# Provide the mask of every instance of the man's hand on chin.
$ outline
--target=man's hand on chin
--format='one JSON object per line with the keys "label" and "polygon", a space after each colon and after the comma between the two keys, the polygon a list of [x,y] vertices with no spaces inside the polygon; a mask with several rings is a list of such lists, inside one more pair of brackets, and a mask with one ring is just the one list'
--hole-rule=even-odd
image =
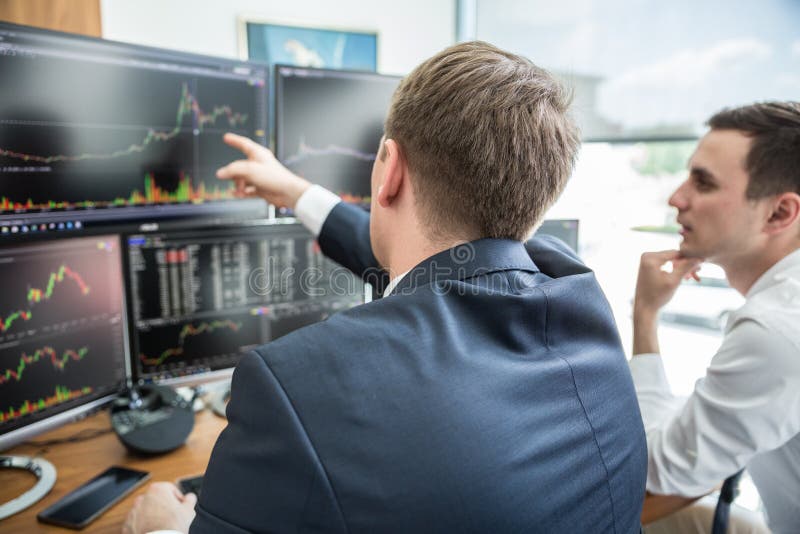
{"label": "man's hand on chin", "polygon": [[[659,311],[673,296],[684,278],[694,278],[699,280],[697,272],[702,262],[700,258],[684,258],[676,249],[666,251],[644,253],[641,258],[634,299],[633,322],[633,355],[653,353],[659,353],[657,330],[657,319]],[[670,268],[665,268],[668,263]]]}
{"label": "man's hand on chin", "polygon": [[158,482],[150,485],[145,494],[138,497],[127,517],[123,529],[123,534],[144,534],[150,532],[162,530],[171,530],[188,533],[190,525],[195,516],[194,508],[197,501],[196,494],[190,493],[185,495],[173,484],[166,482]]}

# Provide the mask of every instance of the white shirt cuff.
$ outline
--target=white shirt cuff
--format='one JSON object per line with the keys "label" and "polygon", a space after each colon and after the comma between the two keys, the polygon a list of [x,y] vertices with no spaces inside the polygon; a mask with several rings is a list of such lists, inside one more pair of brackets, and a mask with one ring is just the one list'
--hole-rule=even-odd
{"label": "white shirt cuff", "polygon": [[680,401],[672,393],[666,374],[661,356],[655,353],[637,355],[631,358],[629,365],[635,388],[646,433],[658,427],[680,407]]}
{"label": "white shirt cuff", "polygon": [[670,391],[670,388],[661,356],[657,353],[647,353],[633,356],[629,362],[630,369],[637,391],[641,389],[653,389]]}
{"label": "white shirt cuff", "polygon": [[313,185],[303,193],[298,200],[295,206],[294,212],[296,217],[315,237],[319,236],[325,221],[332,210],[342,199],[332,192],[318,185]]}

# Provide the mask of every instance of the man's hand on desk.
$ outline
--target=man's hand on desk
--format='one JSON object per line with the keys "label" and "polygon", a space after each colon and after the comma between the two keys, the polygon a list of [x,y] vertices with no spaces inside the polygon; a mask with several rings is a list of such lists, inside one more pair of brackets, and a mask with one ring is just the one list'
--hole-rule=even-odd
{"label": "man's hand on desk", "polygon": [[195,516],[194,508],[197,501],[196,494],[190,493],[185,495],[173,484],[166,482],[157,482],[150,485],[145,494],[138,497],[127,517],[123,529],[123,534],[144,534],[150,532],[162,530],[171,530],[188,533],[190,525]]}

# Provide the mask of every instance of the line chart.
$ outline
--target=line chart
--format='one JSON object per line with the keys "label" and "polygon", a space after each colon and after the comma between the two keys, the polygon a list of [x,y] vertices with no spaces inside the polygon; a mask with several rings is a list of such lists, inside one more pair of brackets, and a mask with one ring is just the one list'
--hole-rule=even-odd
{"label": "line chart", "polygon": [[238,323],[230,320],[217,320],[209,322],[202,322],[196,326],[191,323],[184,325],[178,336],[178,346],[165,349],[158,357],[154,358],[147,357],[145,354],[140,354],[139,357],[143,364],[150,366],[157,366],[163,364],[164,361],[171,357],[183,354],[187,338],[206,333],[211,333],[220,329],[227,329],[234,333],[239,331],[242,327],[242,323]]}
{"label": "line chart", "polygon": [[0,317],[0,333],[3,333],[8,330],[17,319],[21,319],[25,321],[29,320],[33,316],[29,310],[19,310],[10,314],[4,318]]}
{"label": "line chart", "polygon": [[329,156],[342,156],[351,157],[360,161],[371,162],[376,159],[376,154],[364,152],[355,149],[334,144],[329,144],[323,148],[316,148],[309,145],[305,142],[305,138],[301,137],[298,144],[298,149],[296,153],[286,158],[283,163],[288,166],[296,165],[311,158]]}
{"label": "line chart", "polygon": [[190,115],[194,118],[192,127],[202,131],[207,124],[215,124],[218,118],[225,116],[230,126],[235,127],[246,122],[248,118],[247,114],[234,112],[229,105],[215,106],[211,112],[204,112],[200,107],[199,103],[189,90],[188,84],[182,83],[181,97],[178,105],[174,129],[167,131],[159,131],[152,128],[148,129],[143,140],[138,143],[132,144],[123,149],[116,150],[110,153],[85,153],[74,155],[66,155],[62,154],[46,156],[16,152],[8,149],[0,148],[0,156],[16,159],[26,162],[45,164],[64,162],[77,162],[89,160],[108,160],[143,152],[154,142],[167,141],[174,138],[184,130],[183,124],[185,116]]}
{"label": "line chart", "polygon": [[75,361],[79,361],[83,359],[88,352],[88,347],[82,347],[76,350],[68,349],[59,357],[55,349],[49,346],[44,347],[36,350],[33,354],[29,355],[23,352],[16,369],[7,369],[0,377],[0,385],[10,381],[12,378],[18,382],[22,379],[23,374],[25,370],[29,365],[34,364],[44,359],[49,358],[53,367],[63,372],[66,365],[70,360]]}
{"label": "line chart", "polygon": [[90,291],[89,287],[78,273],[75,272],[66,265],[62,264],[56,272],[51,274],[45,290],[34,288],[29,289],[27,298],[29,303],[38,303],[43,299],[48,300],[52,297],[53,291],[56,283],[62,282],[66,277],[74,281],[78,286],[83,295],[88,295]]}
{"label": "line chart", "polygon": [[[40,303],[43,300],[48,300],[52,297],[56,284],[62,283],[65,279],[69,279],[75,282],[83,296],[90,294],[90,288],[79,274],[71,269],[63,263],[55,272],[51,272],[49,279],[44,289],[38,288],[29,288],[27,294],[27,299],[29,306]],[[10,329],[14,322],[20,319],[27,321],[31,319],[33,315],[31,309],[20,309],[9,314],[5,317],[0,317],[0,334],[4,333]]]}
{"label": "line chart", "polygon": [[[267,67],[225,59],[168,53],[142,54],[132,49],[121,61],[116,45],[110,49],[69,42],[55,48],[48,38],[16,34],[5,36],[4,45],[37,48],[37,55],[4,58],[0,102],[14,103],[0,108],[0,221],[11,223],[21,220],[43,222],[130,220],[140,217],[158,219],[218,212],[230,207],[238,212],[264,213],[267,209],[257,201],[237,199],[228,183],[217,180],[215,170],[239,157],[239,152],[222,142],[223,134],[230,131],[247,136],[264,145],[267,140]],[[7,311],[0,303],[0,314]]]}
{"label": "line chart", "polygon": [[205,322],[196,327],[190,323],[184,326],[179,335],[179,341],[182,346],[185,342],[186,337],[191,336],[195,336],[207,332],[212,332],[221,328],[227,328],[233,332],[238,332],[243,324],[239,323],[236,323],[230,320],[218,321],[209,322]]}

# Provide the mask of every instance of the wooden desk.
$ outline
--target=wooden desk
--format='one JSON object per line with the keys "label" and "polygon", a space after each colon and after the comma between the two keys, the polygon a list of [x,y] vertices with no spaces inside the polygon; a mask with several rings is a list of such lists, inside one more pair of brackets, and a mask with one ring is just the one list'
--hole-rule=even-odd
{"label": "wooden desk", "polygon": [[647,493],[645,497],[641,518],[641,524],[647,525],[674,513],[692,504],[703,496],[691,498],[671,495],[655,495]]}
{"label": "wooden desk", "polygon": [[[174,482],[180,478],[199,474],[205,471],[214,443],[226,424],[225,420],[206,410],[197,414],[194,428],[185,445],[170,453],[152,457],[142,457],[129,454],[112,432],[82,442],[57,444],[44,449],[26,444],[20,445],[2,453],[8,455],[40,456],[50,461],[57,468],[57,479],[53,488],[42,500],[25,510],[0,522],[0,532],[57,532],[64,533],[76,531],[37,522],[35,515],[86,481],[113,465],[119,465],[147,471],[152,475],[148,482],[163,480]],[[134,497],[144,492],[147,483],[116,504],[87,527],[84,532],[120,533],[125,518],[133,503]],[[5,502],[32,487],[35,481],[34,476],[23,471],[0,469],[0,502]],[[70,437],[83,429],[110,428],[108,412],[104,411],[77,422],[34,438],[39,441]]]}
{"label": "wooden desk", "polygon": [[[0,522],[0,532],[55,532],[66,533],[75,531],[41,523],[36,520],[36,514],[111,465],[120,465],[151,472],[151,477],[148,483],[161,480],[174,482],[178,479],[204,472],[217,438],[227,421],[206,410],[197,414],[195,426],[185,445],[173,452],[155,457],[143,457],[130,455],[112,432],[82,442],[57,444],[45,449],[24,444],[2,453],[9,455],[40,456],[52,462],[58,471],[56,484],[46,497],[31,507]],[[145,484],[107,511],[87,527],[84,532],[106,532],[118,534],[136,496],[144,492]],[[642,521],[649,523],[691,503],[697,499],[648,495],[645,500]],[[35,476],[19,470],[0,470],[0,502],[4,502],[19,495],[34,484]],[[68,437],[84,429],[110,428],[108,411],[103,412],[37,437],[36,442]]]}

